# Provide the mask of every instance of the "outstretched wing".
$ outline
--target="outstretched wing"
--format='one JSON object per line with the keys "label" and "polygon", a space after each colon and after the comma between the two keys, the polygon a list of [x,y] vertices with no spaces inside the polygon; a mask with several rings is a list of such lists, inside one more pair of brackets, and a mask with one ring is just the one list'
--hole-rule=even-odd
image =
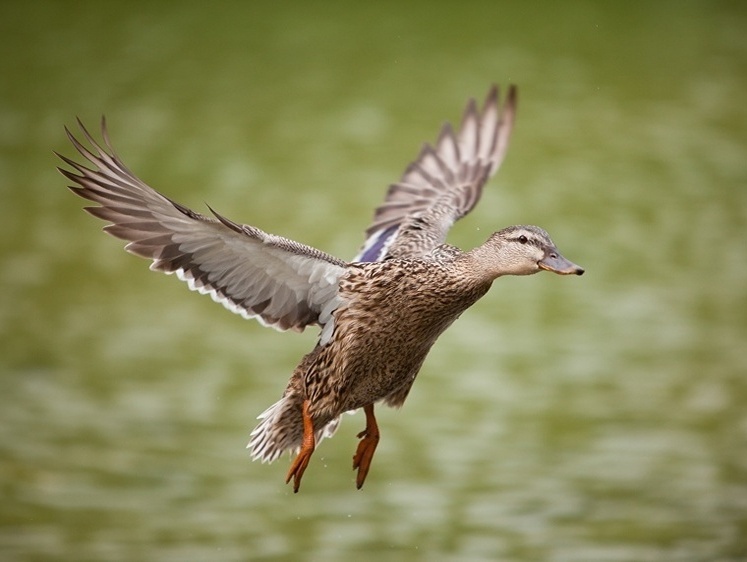
{"label": "outstretched wing", "polygon": [[94,166],[89,168],[58,154],[75,172],[60,168],[60,172],[77,185],[69,187],[73,192],[100,205],[86,208],[89,213],[112,223],[104,228],[108,233],[128,241],[125,249],[136,255],[153,260],[151,269],[175,274],[193,290],[207,294],[233,312],[280,330],[294,329],[300,331],[310,324],[324,325],[330,318],[337,301],[338,280],[345,271],[345,263],[323,252],[287,239],[266,233],[255,227],[237,224],[213,212],[216,218],[203,216],[158,193],[130,172],[113,150],[102,118],[102,133],[105,149],[95,141],[82,124],[78,122],[91,150],[85,147],[66,129],[68,137],[79,153]]}
{"label": "outstretched wing", "polygon": [[483,185],[498,169],[506,153],[515,115],[516,103],[516,87],[510,86],[504,103],[500,108],[498,87],[493,85],[480,111],[474,99],[469,101],[457,132],[447,123],[442,129],[435,146],[425,144],[416,160],[409,165],[398,183],[391,185],[383,204],[376,209],[373,222],[366,232],[366,242],[354,261],[377,261],[390,257],[413,257],[424,254],[445,241],[446,234],[454,222],[471,211],[481,196]]}

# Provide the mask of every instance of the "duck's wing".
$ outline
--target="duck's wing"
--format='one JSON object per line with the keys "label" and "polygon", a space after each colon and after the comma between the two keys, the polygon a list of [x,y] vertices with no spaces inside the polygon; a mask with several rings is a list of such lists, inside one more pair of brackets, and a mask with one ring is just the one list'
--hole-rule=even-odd
{"label": "duck's wing", "polygon": [[492,86],[481,110],[473,99],[468,103],[457,132],[448,123],[443,126],[435,146],[425,144],[417,158],[408,166],[399,182],[390,186],[384,202],[375,211],[373,222],[366,231],[366,242],[354,261],[379,261],[388,257],[413,257],[424,254],[445,241],[446,234],[454,222],[471,211],[480,198],[483,186],[499,167],[507,150],[516,110],[516,88],[511,85],[501,108],[497,86]]}
{"label": "duck's wing", "polygon": [[345,262],[306,245],[266,233],[255,227],[237,224],[212,211],[216,218],[203,216],[158,193],[130,172],[113,150],[102,118],[102,132],[105,148],[98,144],[79,121],[84,136],[91,147],[90,151],[66,129],[68,137],[79,153],[94,166],[89,168],[58,154],[75,172],[60,168],[60,172],[77,185],[69,187],[73,192],[100,205],[86,208],[89,213],[112,223],[104,228],[108,233],[128,241],[126,248],[131,253],[152,260],[151,269],[175,274],[193,290],[207,294],[233,312],[280,330],[294,329],[299,331],[311,324],[325,325],[336,305],[338,280],[345,271]]}

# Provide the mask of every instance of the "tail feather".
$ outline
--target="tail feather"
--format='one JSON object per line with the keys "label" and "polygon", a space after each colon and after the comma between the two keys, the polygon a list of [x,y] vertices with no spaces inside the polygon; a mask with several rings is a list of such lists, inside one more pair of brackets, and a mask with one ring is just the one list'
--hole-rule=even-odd
{"label": "tail feather", "polygon": [[[303,437],[303,420],[300,404],[289,394],[271,406],[258,416],[260,422],[250,435],[250,440],[247,446],[251,451],[252,460],[271,463],[278,458],[286,451],[297,453],[300,449]],[[320,443],[324,438],[332,436],[336,431],[340,422],[340,417],[337,417],[315,432],[316,444]]]}

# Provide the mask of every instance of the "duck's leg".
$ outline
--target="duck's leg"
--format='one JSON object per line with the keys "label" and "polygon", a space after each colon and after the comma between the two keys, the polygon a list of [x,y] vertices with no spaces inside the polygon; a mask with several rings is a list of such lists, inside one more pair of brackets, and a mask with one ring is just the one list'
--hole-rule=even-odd
{"label": "duck's leg", "polygon": [[293,488],[295,494],[299,490],[301,479],[308,464],[315,447],[315,442],[313,422],[309,411],[310,401],[305,399],[302,406],[303,426],[303,438],[301,448],[298,454],[292,464],[286,476],[286,485],[293,477],[294,483]]}
{"label": "duck's leg", "polygon": [[353,469],[358,469],[356,481],[357,488],[360,489],[363,485],[369,470],[372,459],[380,438],[379,429],[374,414],[374,407],[372,403],[363,407],[366,417],[366,428],[356,436],[361,439],[358,445],[356,453],[353,459]]}

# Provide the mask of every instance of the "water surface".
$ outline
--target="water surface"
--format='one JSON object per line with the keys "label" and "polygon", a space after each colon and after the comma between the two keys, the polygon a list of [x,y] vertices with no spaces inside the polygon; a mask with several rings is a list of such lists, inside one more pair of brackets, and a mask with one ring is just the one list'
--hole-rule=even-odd
{"label": "water surface", "polygon": [[[343,10],[335,3],[242,4],[5,2],[0,9],[0,193],[0,305],[0,550],[3,560],[547,560],[554,561],[737,560],[747,556],[747,360],[747,262],[743,257],[747,222],[747,11],[733,3],[573,4],[385,3]],[[564,254],[587,268],[587,276],[570,279],[547,275],[503,280],[439,340],[402,411],[378,408],[383,437],[365,488],[357,492],[350,464],[363,416],[346,417],[338,434],[318,449],[297,496],[283,482],[288,460],[268,466],[250,462],[244,447],[256,415],[278,398],[295,363],[313,345],[315,333],[282,334],[242,320],[122,251],[66,190],[50,150],[72,154],[61,127],[79,116],[94,128],[104,112],[119,153],[141,178],[181,202],[203,211],[205,201],[229,216],[350,259],[357,250],[373,209],[425,140],[433,140],[444,119],[456,120],[468,96],[483,96],[492,82],[520,86],[519,118],[507,161],[475,212],[455,227],[449,240],[468,248],[509,223],[536,223],[549,230]]]}

